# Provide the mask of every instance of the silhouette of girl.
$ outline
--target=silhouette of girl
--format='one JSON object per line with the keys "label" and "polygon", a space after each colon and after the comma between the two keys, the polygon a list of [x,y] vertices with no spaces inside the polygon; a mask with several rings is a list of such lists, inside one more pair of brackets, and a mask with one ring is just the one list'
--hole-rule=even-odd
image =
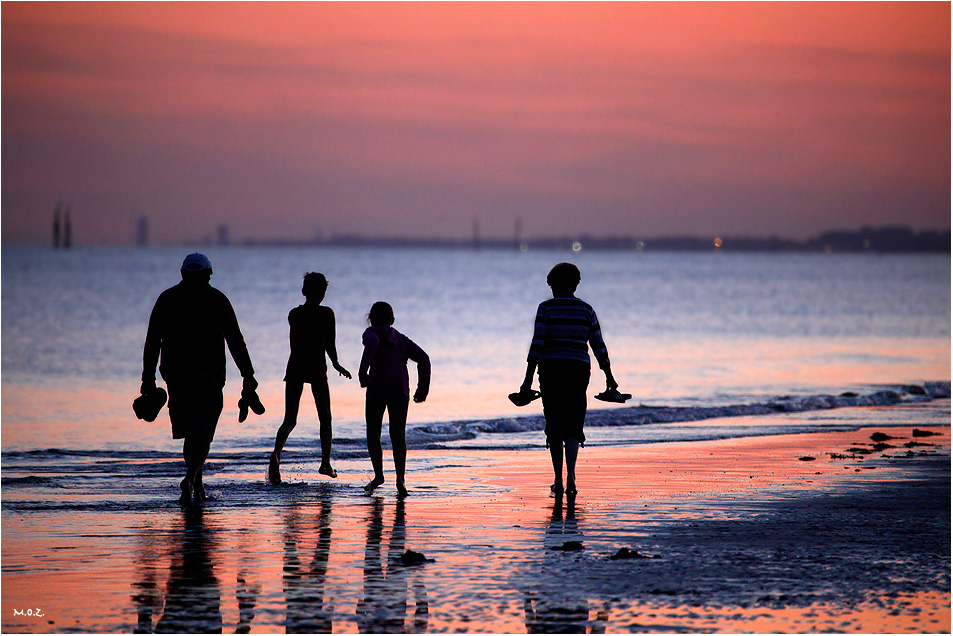
{"label": "silhouette of girl", "polygon": [[384,483],[381,438],[384,410],[388,411],[390,436],[393,451],[399,497],[406,496],[405,476],[406,454],[405,430],[409,401],[409,381],[407,361],[412,360],[417,363],[418,377],[417,387],[413,397],[415,403],[424,402],[429,392],[431,368],[429,357],[418,345],[392,327],[395,319],[393,309],[388,303],[379,301],[373,304],[368,315],[369,326],[362,336],[364,348],[358,376],[361,387],[367,387],[365,413],[368,449],[374,471],[374,477],[364,488],[368,493]]}
{"label": "silhouette of girl", "polygon": [[322,304],[329,282],[322,273],[310,272],[304,276],[302,292],[306,299],[305,303],[294,308],[289,312],[288,319],[290,326],[290,354],[284,379],[286,384],[285,399],[285,416],[276,436],[275,447],[269,461],[268,480],[275,484],[281,483],[279,468],[281,453],[289,435],[295,427],[304,382],[310,384],[319,419],[322,457],[319,473],[335,478],[337,474],[330,463],[332,439],[330,399],[325,355],[330,358],[333,368],[349,380],[352,376],[338,361],[335,343],[335,317],[332,309]]}

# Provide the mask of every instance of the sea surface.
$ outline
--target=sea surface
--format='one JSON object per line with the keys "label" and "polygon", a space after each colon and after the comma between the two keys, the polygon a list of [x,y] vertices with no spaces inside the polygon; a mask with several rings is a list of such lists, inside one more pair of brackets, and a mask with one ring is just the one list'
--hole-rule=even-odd
{"label": "sea surface", "polygon": [[[950,375],[950,259],[948,255],[875,255],[679,253],[470,250],[208,247],[214,271],[212,283],[230,297],[248,345],[267,412],[237,424],[240,376],[229,358],[226,403],[213,451],[241,453],[270,446],[284,413],[283,374],[289,352],[287,311],[303,302],[300,283],[305,272],[322,271],[331,282],[324,302],[336,311],[339,360],[356,376],[367,312],[374,301],[386,300],[395,307],[396,327],[423,347],[433,359],[433,387],[427,403],[410,406],[408,437],[413,445],[458,444],[513,448],[540,443],[540,402],[519,409],[505,399],[521,382],[537,304],[550,295],[544,277],[560,260],[577,263],[583,276],[577,295],[596,307],[620,389],[634,396],[627,405],[609,405],[590,398],[591,444],[771,433],[747,425],[742,432],[721,417],[844,406],[898,404],[948,396]],[[5,469],[26,453],[174,453],[166,410],[154,424],[137,421],[130,406],[138,391],[143,341],[151,308],[160,291],[178,282],[180,261],[191,248],[79,248],[71,250],[7,247],[2,252],[2,418]],[[346,457],[363,451],[363,395],[356,378],[349,381],[330,371],[336,451]],[[316,413],[307,390],[288,451],[309,453],[318,447]],[[707,421],[689,433],[656,423]],[[590,394],[604,389],[604,377],[594,365]],[[818,420],[816,428],[839,425],[837,416]]]}
{"label": "sea surface", "polygon": [[[520,519],[520,510],[499,510],[500,517],[457,519],[444,501],[479,516],[489,502],[516,501],[541,519],[551,515],[498,486],[466,487],[483,467],[536,453],[544,473],[547,465],[539,401],[518,409],[505,398],[521,384],[537,304],[549,296],[545,275],[559,261],[576,262],[584,276],[577,295],[596,307],[620,388],[634,396],[625,406],[589,400],[587,447],[650,448],[656,443],[879,428],[941,428],[950,426],[950,256],[425,250],[208,248],[216,286],[230,297],[243,330],[267,412],[237,423],[240,376],[229,360],[226,405],[205,471],[211,502],[182,509],[175,503],[182,471],[181,443],[171,439],[167,410],[153,424],[137,420],[130,405],[138,392],[143,341],[150,312],[158,293],[179,281],[178,267],[189,248],[82,248],[63,250],[7,247],[2,250],[1,372],[3,632],[64,632],[192,631],[235,623],[235,632],[330,628],[363,629],[368,591],[400,583],[405,596],[427,580],[432,630],[511,631],[525,609],[510,579],[533,558],[532,544],[548,525]],[[330,281],[326,302],[337,315],[337,346],[342,364],[356,375],[366,314],[374,300],[394,305],[397,327],[428,351],[434,364],[431,397],[410,407],[407,521],[389,483],[378,498],[365,497],[360,486],[370,475],[363,425],[363,394],[356,381],[331,376],[336,481],[320,476],[318,426],[308,391],[282,459],[283,488],[265,485],[267,458],[284,411],[283,375],[288,353],[288,310],[302,302],[301,279],[307,271],[322,271]],[[380,577],[381,531],[393,516],[389,551],[404,545],[436,554],[438,564],[395,582]],[[635,502],[617,501],[622,517],[589,508],[589,545],[601,531],[607,549],[619,537],[630,538]],[[449,545],[473,526],[500,535],[493,544]],[[645,508],[659,518],[681,519],[678,501]],[[405,614],[383,604],[374,611],[389,631]],[[612,629],[630,631],[642,618],[623,615]],[[726,596],[726,606],[747,606],[747,593]],[[590,396],[603,390],[603,375],[594,368]],[[444,519],[447,527],[420,525],[415,519]],[[205,626],[196,597],[214,620]],[[469,476],[447,483],[446,474]]]}

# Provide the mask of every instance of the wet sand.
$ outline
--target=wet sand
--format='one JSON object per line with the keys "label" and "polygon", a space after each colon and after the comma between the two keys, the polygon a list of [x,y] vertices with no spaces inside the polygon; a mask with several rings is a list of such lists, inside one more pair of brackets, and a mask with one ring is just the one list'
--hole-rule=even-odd
{"label": "wet sand", "polygon": [[[90,506],[25,514],[3,510],[3,632],[190,632],[220,629],[227,633],[352,632],[773,632],[938,633],[950,631],[950,428],[934,427],[935,436],[914,438],[910,428],[889,429],[888,447],[876,447],[870,436],[878,429],[685,443],[590,447],[581,450],[577,498],[551,498],[549,452],[411,451],[408,479],[411,496],[399,502],[392,480],[367,497],[361,488],[369,473],[364,465],[340,463],[338,480],[290,472],[294,481],[275,488],[264,483],[263,473],[243,474],[218,465],[208,480],[212,501],[183,509],[173,503],[177,486],[163,475],[169,499],[158,503],[135,489],[104,508],[99,500],[117,495],[77,491],[61,495],[88,500]],[[400,559],[411,549],[427,560]],[[633,558],[611,559],[624,547]]]}

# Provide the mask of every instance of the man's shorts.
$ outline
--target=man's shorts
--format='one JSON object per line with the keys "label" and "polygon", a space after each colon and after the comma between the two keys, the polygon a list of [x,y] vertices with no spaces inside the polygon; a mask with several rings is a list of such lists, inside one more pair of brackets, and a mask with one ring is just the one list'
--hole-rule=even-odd
{"label": "man's shorts", "polygon": [[169,413],[172,426],[172,439],[180,439],[188,437],[199,437],[211,440],[214,436],[218,420],[223,410],[223,388],[221,378],[206,374],[183,374],[167,381],[169,397]]}

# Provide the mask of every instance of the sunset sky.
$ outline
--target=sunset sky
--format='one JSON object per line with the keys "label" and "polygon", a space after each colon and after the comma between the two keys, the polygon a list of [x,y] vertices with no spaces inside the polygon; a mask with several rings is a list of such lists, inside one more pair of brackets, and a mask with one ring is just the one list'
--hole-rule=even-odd
{"label": "sunset sky", "polygon": [[333,235],[467,237],[476,218],[485,237],[509,237],[519,217],[525,237],[570,235],[773,235],[801,238],[826,230],[892,224],[944,229],[950,227],[950,3],[239,3],[2,3],[2,243],[47,243],[56,202],[70,203],[77,244],[132,243],[137,217],[150,217],[153,243],[177,243],[213,235],[218,224],[228,224],[233,239],[307,238]]}

